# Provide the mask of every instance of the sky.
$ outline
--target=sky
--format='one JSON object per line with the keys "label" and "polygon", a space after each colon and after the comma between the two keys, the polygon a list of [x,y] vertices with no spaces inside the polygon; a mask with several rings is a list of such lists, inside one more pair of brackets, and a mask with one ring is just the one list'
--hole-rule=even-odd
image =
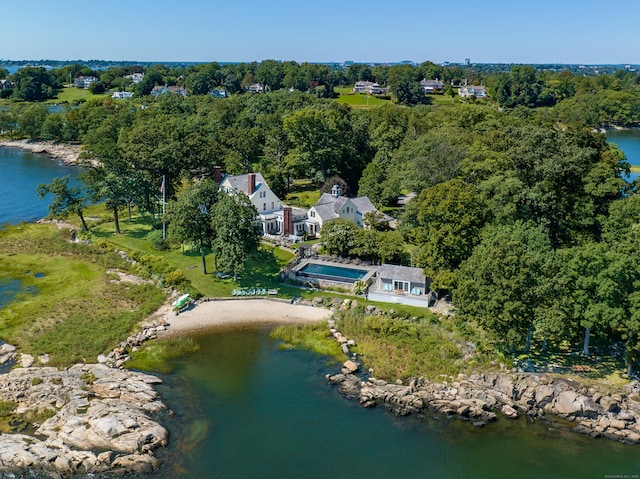
{"label": "sky", "polygon": [[270,59],[301,62],[332,62],[353,61],[361,63],[412,61],[420,63],[425,61],[461,63],[467,58],[477,63],[640,64],[640,0],[478,0],[463,2],[429,2],[414,0],[325,1],[275,0],[269,2],[253,0],[113,0],[106,2],[67,0],[56,2],[49,0],[18,0],[4,2],[0,10],[0,60],[114,60],[156,62],[249,62]]}

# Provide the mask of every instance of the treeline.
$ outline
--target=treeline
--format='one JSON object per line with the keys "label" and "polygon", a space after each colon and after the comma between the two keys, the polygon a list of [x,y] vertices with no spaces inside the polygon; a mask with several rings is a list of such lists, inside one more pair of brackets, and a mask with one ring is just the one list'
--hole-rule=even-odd
{"label": "treeline", "polygon": [[[571,122],[559,122],[560,108],[514,108],[501,111],[488,104],[459,104],[452,108],[386,106],[370,110],[356,110],[310,94],[280,91],[265,95],[238,95],[225,99],[197,96],[164,95],[139,101],[92,100],[62,113],[40,112],[40,123],[33,122],[33,138],[63,138],[84,143],[85,157],[101,162],[89,169],[88,187],[93,199],[106,201],[115,211],[133,205],[154,210],[157,206],[158,189],[163,176],[168,197],[173,199],[185,183],[213,178],[213,166],[222,165],[227,173],[262,172],[273,189],[283,197],[292,179],[309,178],[319,187],[340,176],[351,193],[368,195],[379,207],[393,207],[398,195],[414,192],[417,196],[394,215],[399,217],[399,230],[363,233],[337,222],[323,232],[329,248],[343,255],[358,255],[384,261],[395,259],[424,268],[442,294],[451,293],[461,321],[476,321],[499,341],[514,347],[542,347],[548,342],[567,340],[589,353],[589,338],[597,338],[599,346],[625,343],[628,365],[636,368],[640,335],[640,229],[640,206],[636,186],[625,181],[628,170],[623,154],[578,118]],[[16,134],[29,124],[22,116],[41,106],[32,104],[18,114]],[[13,113],[0,111],[0,118]]]}

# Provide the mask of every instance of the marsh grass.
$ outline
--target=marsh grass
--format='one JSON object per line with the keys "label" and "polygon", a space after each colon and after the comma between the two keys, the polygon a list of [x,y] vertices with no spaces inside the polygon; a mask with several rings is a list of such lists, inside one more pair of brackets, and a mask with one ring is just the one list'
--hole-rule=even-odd
{"label": "marsh grass", "polygon": [[275,328],[271,331],[271,337],[282,341],[279,347],[282,349],[302,349],[309,350],[322,355],[330,357],[339,362],[345,361],[346,359],[337,342],[331,336],[328,330],[325,322],[300,326],[298,325],[282,325]]}
{"label": "marsh grass", "polygon": [[125,364],[127,368],[144,370],[149,371],[155,371],[166,374],[172,371],[175,363],[174,360],[188,354],[193,354],[199,350],[199,345],[191,338],[185,337],[169,338],[169,339],[145,343],[139,350],[131,354],[132,360]]}
{"label": "marsh grass", "polygon": [[424,377],[434,379],[441,375],[451,376],[463,372],[470,372],[476,368],[486,367],[490,359],[481,348],[476,346],[472,354],[467,349],[468,338],[455,329],[454,324],[429,313],[420,318],[411,319],[399,314],[380,316],[367,314],[363,307],[340,312],[338,326],[345,336],[356,340],[358,348],[351,348],[357,353],[366,368],[372,368],[376,377],[394,380],[415,377]]}
{"label": "marsh grass", "polygon": [[69,232],[47,225],[21,225],[0,230],[0,261],[3,265],[1,276],[19,279],[25,289],[37,292],[33,294],[18,293],[14,300],[0,310],[0,337],[25,352],[34,355],[51,354],[51,365],[67,366],[76,362],[95,361],[96,356],[114,347],[134,329],[137,323],[152,313],[165,299],[164,293],[152,284],[115,282],[106,270],[113,267],[127,272],[130,265],[114,252],[101,248],[67,242]]}

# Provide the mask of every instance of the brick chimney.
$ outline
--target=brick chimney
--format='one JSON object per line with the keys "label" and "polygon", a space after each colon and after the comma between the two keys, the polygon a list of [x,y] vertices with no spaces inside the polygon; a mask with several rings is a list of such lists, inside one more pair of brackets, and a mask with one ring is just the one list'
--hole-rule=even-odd
{"label": "brick chimney", "polygon": [[293,234],[293,223],[292,206],[285,206],[283,210],[283,235],[288,236]]}
{"label": "brick chimney", "polygon": [[219,185],[222,179],[222,170],[221,166],[214,166],[213,175],[214,182]]}
{"label": "brick chimney", "polygon": [[256,188],[256,182],[255,173],[249,173],[248,176],[248,189],[247,193],[250,197],[254,192]]}

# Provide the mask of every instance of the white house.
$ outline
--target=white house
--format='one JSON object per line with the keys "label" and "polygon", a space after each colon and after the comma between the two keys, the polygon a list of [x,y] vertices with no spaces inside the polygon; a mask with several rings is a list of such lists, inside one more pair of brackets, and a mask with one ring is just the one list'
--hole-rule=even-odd
{"label": "white house", "polygon": [[86,89],[93,83],[97,83],[99,80],[97,77],[93,76],[80,76],[76,78],[75,77],[74,83],[76,87]]}
{"label": "white house", "polygon": [[352,92],[359,93],[378,94],[382,94],[388,92],[390,88],[382,88],[378,83],[366,81],[356,81]]}
{"label": "white house", "polygon": [[134,93],[132,92],[121,91],[117,91],[112,93],[112,98],[121,100],[123,99],[132,98]]}
{"label": "white house", "polygon": [[242,193],[248,196],[251,202],[258,212],[260,225],[261,224],[263,234],[281,234],[284,217],[283,209],[280,200],[270,188],[261,173],[251,173],[233,176],[229,175],[222,175],[220,167],[216,166],[214,169],[214,180],[220,185],[220,189],[228,193]]}
{"label": "white house", "polygon": [[256,83],[249,86],[248,91],[252,93],[263,93],[263,87],[261,84],[257,83]]}
{"label": "white house", "polygon": [[351,198],[343,197],[340,185],[336,184],[332,188],[331,194],[325,193],[321,196],[314,206],[307,211],[306,230],[309,236],[315,236],[319,235],[321,229],[324,224],[334,219],[341,218],[352,222],[361,227],[366,227],[364,220],[365,214],[373,212],[377,213],[381,221],[391,222],[393,218],[378,211],[366,196]]}
{"label": "white house", "polygon": [[477,86],[469,85],[467,86],[460,86],[458,90],[458,94],[462,97],[467,97],[474,96],[477,98],[484,98],[488,96],[487,91],[485,86]]}
{"label": "white house", "polygon": [[180,94],[184,96],[188,96],[188,92],[186,88],[182,86],[177,85],[173,85],[169,86],[164,85],[162,86],[154,86],[150,93],[153,96],[157,96],[166,93],[175,93]]}
{"label": "white house", "polygon": [[436,300],[436,296],[430,289],[431,280],[425,276],[424,271],[419,268],[388,264],[384,264],[377,269],[375,279],[369,287],[368,296],[370,300],[412,305],[425,307],[432,306]]}
{"label": "white house", "polygon": [[142,73],[137,72],[129,75],[127,75],[124,77],[131,80],[133,84],[137,84],[137,83],[141,82],[144,77],[144,74]]}

